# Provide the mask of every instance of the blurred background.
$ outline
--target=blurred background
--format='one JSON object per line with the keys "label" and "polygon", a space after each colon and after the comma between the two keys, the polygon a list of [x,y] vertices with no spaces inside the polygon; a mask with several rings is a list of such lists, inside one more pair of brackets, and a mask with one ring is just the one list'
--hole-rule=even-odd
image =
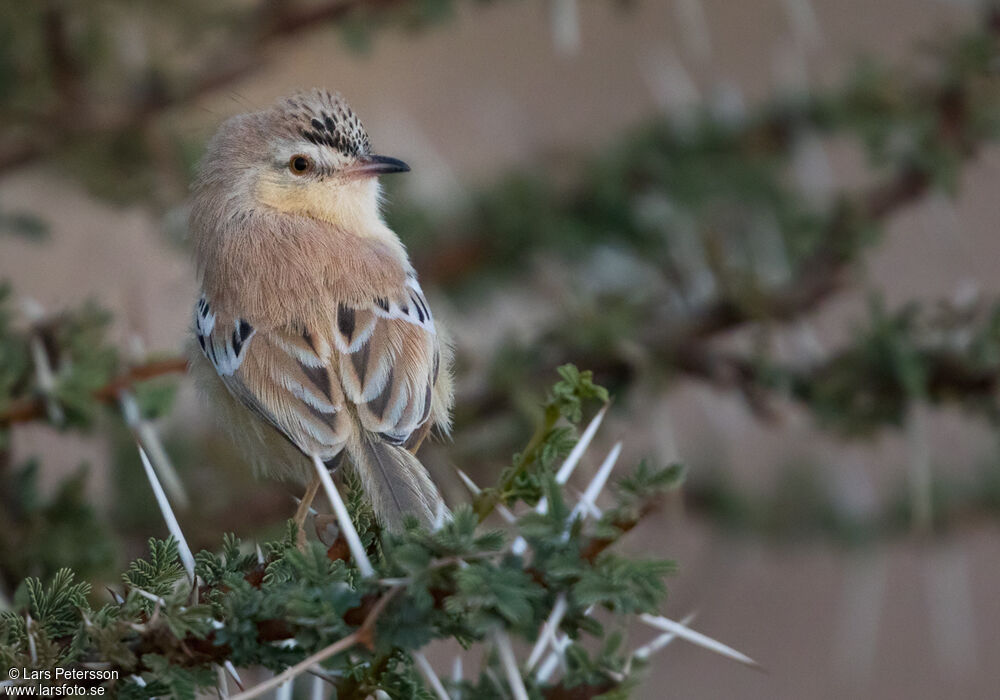
{"label": "blurred background", "polygon": [[565,361],[593,371],[616,398],[586,472],[615,440],[624,439],[626,462],[683,463],[690,470],[682,493],[628,536],[624,547],[677,560],[666,615],[699,614],[693,626],[755,658],[767,671],[760,674],[679,642],[658,656],[636,698],[995,697],[1000,653],[1000,452],[996,434],[1000,372],[1000,190],[1000,79],[1000,14],[984,3],[959,0],[501,0],[298,0],[154,3],[49,1],[0,5],[0,278],[7,287],[0,316],[0,591],[8,601],[19,579],[71,565],[100,579],[165,531],[134,452],[134,435],[179,474],[171,492],[192,548],[217,547],[223,532],[274,533],[293,512],[298,486],[254,481],[183,375],[183,355],[197,284],[185,240],[186,188],[206,138],[229,115],[260,108],[297,89],[319,86],[342,91],[364,122],[377,151],[408,161],[413,173],[386,179],[386,217],[407,245],[437,314],[450,327],[458,353],[455,439],[426,447],[421,454],[453,503],[467,499],[453,467],[488,485],[529,437],[543,392]]}

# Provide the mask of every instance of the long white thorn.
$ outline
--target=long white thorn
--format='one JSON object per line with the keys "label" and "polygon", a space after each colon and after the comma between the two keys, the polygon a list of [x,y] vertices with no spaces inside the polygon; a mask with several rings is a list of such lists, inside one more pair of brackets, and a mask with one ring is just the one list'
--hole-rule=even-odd
{"label": "long white thorn", "polygon": [[232,662],[229,660],[224,661],[224,667],[225,669],[233,679],[241,691],[245,688],[244,687],[241,678]]}
{"label": "long white thorn", "polygon": [[445,523],[448,516],[448,512],[443,500],[438,500],[435,516],[432,528],[432,531],[436,532],[440,530]]}
{"label": "long white thorn", "polygon": [[640,619],[646,624],[660,630],[675,633],[678,637],[721,655],[752,667],[759,668],[759,666],[754,660],[738,651],[701,633],[694,631],[685,625],[661,616],[656,616],[648,614],[641,614]]}
{"label": "long white thorn", "polygon": [[[676,632],[665,632],[646,644],[638,648],[632,653],[632,657],[642,660],[646,659],[672,642],[678,636]],[[692,612],[681,620],[679,624],[686,627],[696,618],[696,613]]]}
{"label": "long white thorn", "polygon": [[565,593],[561,592],[557,597],[552,610],[549,615],[529,656],[526,667],[529,672],[531,671],[555,636],[567,608],[567,599]]}
{"label": "long white thorn", "polygon": [[182,509],[188,507],[189,499],[180,478],[160,440],[158,432],[152,424],[142,418],[134,393],[128,390],[122,390],[117,397],[126,423],[141,447],[145,450],[165,489],[171,497]]}
{"label": "long white thorn", "polygon": [[529,700],[526,688],[515,658],[510,638],[505,630],[497,630],[494,634],[494,639],[500,659],[505,671],[510,688],[515,700]]}
{"label": "long white thorn", "polygon": [[451,700],[440,679],[427,659],[421,652],[418,651],[411,654],[419,670],[440,700]]}
{"label": "long white thorn", "polygon": [[228,700],[229,696],[228,681],[225,670],[222,666],[216,666],[217,676],[217,688],[220,700]]}
{"label": "long white thorn", "polygon": [[584,514],[594,507],[596,498],[603,489],[620,455],[622,448],[622,442],[618,441],[613,447],[597,471],[570,515],[569,522],[572,523],[575,518]]}
{"label": "long white thorn", "polygon": [[562,484],[566,483],[577,466],[582,456],[591,443],[607,413],[609,405],[604,405],[591,421],[580,438],[569,454],[557,473],[555,479],[557,483]]}
{"label": "long white thorn", "polygon": [[166,602],[163,598],[141,588],[135,587],[131,587],[131,589],[141,596],[162,607],[166,606]]}
{"label": "long white thorn", "polygon": [[560,638],[553,639],[552,644],[552,650],[546,660],[539,668],[536,674],[536,680],[540,683],[545,684],[560,664],[565,666],[565,649],[570,645],[571,641],[568,635],[564,635]]}
{"label": "long white thorn", "polygon": [[[590,422],[578,441],[557,472],[555,478],[556,483],[560,485],[566,484],[592,441],[606,414],[609,406],[605,404]],[[543,515],[547,510],[547,501],[544,496],[536,506],[536,512]]]}
{"label": "long white thorn", "polygon": [[553,44],[558,52],[565,56],[572,56],[579,53],[581,46],[580,12],[577,0],[550,0],[550,19],[552,27]]}
{"label": "long white thorn", "polygon": [[139,441],[147,451],[153,464],[161,478],[165,487],[179,507],[183,509],[187,508],[189,504],[189,498],[181,480],[166,450],[154,425],[148,421],[143,420],[136,426],[136,434]]}
{"label": "long white thorn", "polygon": [[456,472],[463,483],[473,496],[478,496],[481,492],[481,488],[461,469],[456,467]]}
{"label": "long white thorn", "polygon": [[[569,647],[572,641],[568,634],[563,634],[559,637],[553,637],[551,645],[552,649],[549,655],[536,674],[536,679],[541,683],[546,683],[557,665],[561,665],[565,670],[566,666],[565,650]],[[591,616],[595,605],[590,605],[584,612],[584,616]]]}
{"label": "long white thorn", "polygon": [[294,678],[282,683],[275,691],[275,700],[292,700],[293,694]]}
{"label": "long white thorn", "polygon": [[326,680],[320,676],[314,676],[312,680],[310,696],[312,700],[324,700],[326,688]]}
{"label": "long white thorn", "polygon": [[599,519],[603,513],[601,509],[593,503],[588,502],[583,499],[583,494],[578,490],[574,489],[573,492],[574,497],[578,500],[579,504],[586,512],[585,516],[594,517],[592,518]]}
{"label": "long white thorn", "polygon": [[48,355],[41,339],[37,334],[33,334],[30,339],[30,348],[35,370],[36,380],[43,397],[49,420],[56,425],[61,425],[65,420],[65,414],[55,397],[56,383],[55,376],[48,359]]}
{"label": "long white thorn", "polygon": [[[565,485],[578,465],[580,460],[592,441],[606,414],[609,407],[607,403],[593,418],[557,472],[555,478],[556,484]],[[519,535],[512,544],[511,549],[514,554],[520,556],[527,550],[527,541]],[[543,496],[536,505],[535,509],[538,514],[546,514],[548,506],[547,499]]]}
{"label": "long white thorn", "polygon": [[30,659],[33,665],[37,665],[38,661],[37,648],[34,636],[33,627],[33,619],[30,614],[27,614],[25,620],[25,628],[28,641]]}
{"label": "long white thorn", "polygon": [[168,530],[177,542],[179,554],[192,585],[195,581],[194,566],[194,557],[177,521],[166,495],[144,449],[140,445],[138,449],[143,466],[157,502],[166,523]]}
{"label": "long white thorn", "polygon": [[346,539],[353,557],[363,577],[368,579],[374,575],[374,569],[366,553],[341,496],[335,486],[328,470],[316,454],[312,454],[313,463],[322,485],[333,508],[342,532]]}

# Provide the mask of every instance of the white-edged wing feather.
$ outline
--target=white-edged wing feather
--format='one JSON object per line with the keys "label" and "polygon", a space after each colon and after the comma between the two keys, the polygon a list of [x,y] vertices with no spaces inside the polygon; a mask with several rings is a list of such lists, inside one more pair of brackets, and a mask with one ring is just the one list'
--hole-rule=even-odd
{"label": "white-edged wing feather", "polygon": [[433,389],[439,373],[440,357],[433,320],[419,284],[411,277],[397,295],[372,299],[368,304],[331,303],[330,321],[304,329],[260,330],[243,318],[228,318],[214,311],[209,300],[202,296],[195,309],[195,334],[203,352],[233,396],[275,428],[305,454],[317,454],[326,462],[338,455],[355,430],[354,421],[344,409],[350,403],[361,427],[371,438],[402,445],[429,427]]}

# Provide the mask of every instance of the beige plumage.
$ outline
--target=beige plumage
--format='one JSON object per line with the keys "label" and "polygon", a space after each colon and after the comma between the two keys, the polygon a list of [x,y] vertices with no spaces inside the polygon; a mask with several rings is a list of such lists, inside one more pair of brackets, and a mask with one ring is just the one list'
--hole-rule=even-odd
{"label": "beige plumage", "polygon": [[270,109],[228,119],[210,142],[194,187],[190,224],[203,291],[195,310],[195,337],[200,347],[192,363],[195,374],[214,400],[219,416],[262,473],[299,477],[311,473],[309,456],[314,454],[333,469],[345,454],[355,466],[382,524],[396,528],[408,512],[428,522],[438,510],[441,496],[412,452],[434,425],[447,432],[451,405],[450,353],[400,241],[380,218],[378,174],[408,170],[401,161],[371,154],[369,140],[360,122],[340,96],[316,89],[281,101]]}

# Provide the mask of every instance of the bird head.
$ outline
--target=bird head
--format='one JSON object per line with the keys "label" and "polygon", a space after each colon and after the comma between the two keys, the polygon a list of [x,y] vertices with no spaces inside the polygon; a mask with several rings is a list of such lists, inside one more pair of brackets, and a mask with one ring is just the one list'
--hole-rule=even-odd
{"label": "bird head", "polygon": [[282,212],[324,220],[348,228],[364,228],[367,220],[378,215],[379,192],[378,175],[409,171],[409,166],[401,160],[372,153],[369,138],[359,118],[339,94],[316,89],[283,99],[269,109],[232,118],[223,124],[209,146],[196,188],[223,189],[249,197],[251,202],[241,201],[238,206],[265,206]]}

